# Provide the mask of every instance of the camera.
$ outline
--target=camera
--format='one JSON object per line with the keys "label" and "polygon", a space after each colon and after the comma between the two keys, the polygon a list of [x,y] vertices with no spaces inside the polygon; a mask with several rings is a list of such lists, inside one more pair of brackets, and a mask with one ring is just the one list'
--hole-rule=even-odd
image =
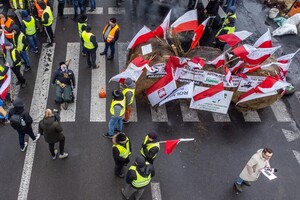
{"label": "camera", "polygon": [[55,109],[53,109],[53,112],[54,120],[59,122],[60,120],[60,114],[59,110]]}

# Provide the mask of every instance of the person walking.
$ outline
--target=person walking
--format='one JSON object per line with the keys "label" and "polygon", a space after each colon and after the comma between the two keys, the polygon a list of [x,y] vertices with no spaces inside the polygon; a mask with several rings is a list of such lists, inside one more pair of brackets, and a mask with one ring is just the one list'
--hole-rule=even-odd
{"label": "person walking", "polygon": [[59,16],[63,19],[65,19],[69,17],[65,16],[63,12],[64,12],[65,0],[58,0],[58,16]]}
{"label": "person walking", "polygon": [[125,135],[126,134],[121,132],[113,136],[112,141],[113,142],[112,149],[113,156],[115,163],[115,167],[114,171],[115,175],[121,178],[124,178],[123,167],[128,165],[127,164],[130,162],[129,156],[130,158],[131,152],[131,144],[129,138]]}
{"label": "person walking", "polygon": [[59,157],[60,159],[67,158],[69,154],[64,151],[65,143],[65,137],[62,132],[63,132],[63,128],[62,128],[60,123],[59,120],[56,115],[55,116],[51,110],[52,109],[46,109],[44,117],[39,123],[38,130],[39,128],[39,134],[44,135],[45,143],[46,141],[49,145],[49,149],[53,160],[55,160],[57,156],[58,152],[54,147],[55,147],[55,143],[59,142]]}
{"label": "person walking", "polygon": [[160,145],[157,141],[157,138],[158,136],[156,132],[149,132],[151,133],[147,134],[144,140],[140,150],[141,155],[145,158],[145,160],[151,164],[153,164],[154,159],[156,158],[158,153],[160,149]]}
{"label": "person walking", "polygon": [[83,0],[73,0],[74,12],[74,18],[73,16],[72,20],[76,21],[78,16],[78,7],[80,11],[80,13],[82,16],[85,12],[83,4]]}
{"label": "person walking", "polygon": [[46,5],[43,1],[39,1],[39,3],[38,3],[41,8],[42,10],[43,8],[42,19],[42,24],[44,28],[44,30],[47,36],[48,45],[46,46],[48,47],[52,46],[54,40],[54,36],[52,28],[53,19],[53,15],[50,7]]}
{"label": "person walking", "polygon": [[111,60],[114,58],[115,50],[115,43],[118,39],[119,37],[119,33],[120,29],[118,24],[116,22],[116,18],[111,18],[108,23],[104,28],[102,32],[103,38],[105,43],[105,47],[104,51],[99,54],[102,55],[107,55],[108,48],[110,48],[111,52],[110,56],[107,57],[107,60]]}
{"label": "person walking", "polygon": [[79,35],[81,43],[81,47],[79,48],[81,48],[82,56],[86,56],[87,55],[86,50],[84,47],[84,42],[81,40],[82,36],[82,32],[86,30],[86,29],[88,18],[86,15],[81,15],[81,16],[78,20],[78,27]]}
{"label": "person walking", "polygon": [[21,57],[19,53],[13,46],[10,42],[7,41],[5,42],[4,57],[6,65],[6,66],[10,67],[16,76],[18,81],[17,81],[16,85],[20,85],[21,83],[21,88],[25,88],[26,86],[26,81],[20,71],[21,65]]}
{"label": "person walking", "polygon": [[33,120],[29,113],[25,110],[25,107],[22,101],[19,97],[16,97],[13,102],[13,108],[10,109],[8,114],[8,118],[10,121],[11,126],[18,132],[19,138],[19,144],[21,148],[21,151],[25,151],[28,144],[25,140],[25,134],[28,134],[31,139],[35,142],[40,138],[40,134],[34,135],[32,127]]}
{"label": "person walking", "polygon": [[114,134],[114,129],[116,124],[117,124],[117,128],[116,131],[121,133],[123,124],[122,120],[125,113],[125,100],[124,96],[120,90],[115,90],[112,92],[113,98],[110,108],[110,112],[112,116],[108,124],[108,129],[109,127],[108,133],[103,134],[103,136],[108,138],[112,138]]}
{"label": "person walking", "polygon": [[38,28],[40,33],[44,32],[43,31],[43,26],[41,20],[42,22],[42,15],[44,10],[40,7],[39,2],[42,1],[44,2],[47,7],[48,3],[48,0],[34,0],[36,14],[35,15],[37,24],[37,28]]}
{"label": "person walking", "polygon": [[14,31],[14,35],[13,39],[14,45],[19,53],[24,62],[25,66],[24,70],[25,72],[31,70],[31,66],[28,54],[28,47],[29,45],[26,37],[24,33],[22,32],[21,31],[18,25],[13,25],[12,27]]}
{"label": "person walking", "polygon": [[21,13],[21,14],[23,18],[21,25],[21,30],[25,33],[30,45],[31,49],[31,51],[37,54],[38,52],[37,40],[36,31],[36,21],[34,17],[29,15],[27,11],[25,10],[24,9]]}
{"label": "person walking", "polygon": [[251,186],[251,182],[256,181],[260,175],[262,169],[271,169],[269,161],[272,156],[273,156],[273,152],[272,149],[268,148],[263,148],[265,149],[259,149],[250,159],[240,174],[238,178],[234,184],[236,188],[239,192],[242,192],[242,184],[244,184],[247,186]]}
{"label": "person walking", "polygon": [[92,29],[90,25],[87,25],[86,28],[87,29],[83,31],[81,35],[81,39],[84,45],[85,50],[87,55],[87,61],[88,67],[92,67],[94,69],[101,67],[98,65],[96,65],[96,52],[98,47],[98,43],[97,43],[95,35],[92,33],[91,32]]}
{"label": "person walking", "polygon": [[129,121],[131,114],[132,110],[132,106],[134,99],[136,86],[132,79],[128,77],[128,78],[125,79],[124,84],[124,88],[122,92],[125,98],[126,105],[125,112],[125,116],[123,120],[123,123],[129,123]]}
{"label": "person walking", "polygon": [[89,0],[90,5],[90,9],[87,11],[92,12],[96,9],[96,1],[94,0]]}
{"label": "person walking", "polygon": [[10,17],[7,17],[7,13],[3,12],[1,12],[0,15],[0,23],[1,27],[0,32],[4,32],[4,35],[7,40],[11,43],[13,43],[13,32],[12,25],[16,24],[15,23]]}
{"label": "person walking", "polygon": [[143,194],[145,187],[146,187],[150,184],[151,180],[155,175],[155,171],[153,165],[146,162],[144,158],[140,155],[138,155],[135,161],[135,162],[129,169],[126,176],[126,183],[125,189],[123,188],[122,187],[121,191],[124,197],[128,200],[133,193],[135,196],[135,200],[140,200],[140,199]]}

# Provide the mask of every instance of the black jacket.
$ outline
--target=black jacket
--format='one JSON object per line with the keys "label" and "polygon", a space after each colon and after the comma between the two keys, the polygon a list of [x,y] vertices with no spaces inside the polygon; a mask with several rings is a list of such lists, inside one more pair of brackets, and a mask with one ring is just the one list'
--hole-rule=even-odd
{"label": "black jacket", "polygon": [[[66,72],[63,72],[60,67],[55,71],[52,82],[52,84],[55,84],[55,81],[58,80],[62,83],[67,84],[65,85],[70,85],[74,87],[76,86],[75,80],[75,76],[72,70],[69,69],[68,68]],[[67,77],[64,75],[67,74]]]}
{"label": "black jacket", "polygon": [[[8,119],[10,119],[13,114],[17,114],[21,116],[21,118],[25,121],[26,125],[26,129],[32,128],[31,127],[31,126],[33,122],[33,120],[29,113],[26,111],[25,111],[24,107],[14,107],[10,109],[8,115]],[[15,130],[20,131],[24,131],[23,129],[21,130],[22,129],[17,129],[13,127]]]}

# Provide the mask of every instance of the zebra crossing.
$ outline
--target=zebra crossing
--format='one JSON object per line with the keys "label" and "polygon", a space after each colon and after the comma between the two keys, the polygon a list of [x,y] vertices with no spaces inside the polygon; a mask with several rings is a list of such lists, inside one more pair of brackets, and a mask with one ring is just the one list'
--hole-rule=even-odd
{"label": "zebra crossing", "polygon": [[[107,13],[110,15],[119,15],[127,13],[125,12],[125,8],[123,7],[108,7],[107,9]],[[104,12],[104,8],[102,7],[96,7],[96,9],[92,12],[87,11],[86,14],[89,15],[100,15],[105,14]],[[64,10],[64,14],[67,15],[74,15],[74,8],[72,7],[65,7]]]}
{"label": "zebra crossing", "polygon": [[[105,56],[99,56],[100,52],[104,47],[104,43],[100,42],[97,54],[97,58],[96,62],[100,65],[100,68],[92,70],[90,94],[90,122],[107,122],[106,115],[107,107],[111,102],[107,102],[106,98],[99,98],[98,94],[101,88],[107,88],[106,77],[106,61]],[[37,78],[35,85],[34,94],[32,104],[39,104],[40,101],[48,101],[49,90],[51,74],[52,74],[52,62],[55,51],[55,45],[49,49],[43,46],[40,57]],[[79,59],[85,59],[80,56],[80,42],[71,42],[67,44],[66,59],[72,58],[69,68],[73,70],[76,78],[76,88],[73,90],[76,97],[81,96],[77,92],[78,87],[84,87],[77,84],[80,77],[78,68],[79,64]],[[199,116],[206,111],[202,111],[190,109],[188,101],[183,100],[179,100],[180,110],[182,118],[182,122],[200,122]],[[270,107],[273,114],[278,122],[291,122],[293,120],[285,104],[282,100],[279,100]],[[159,107],[149,107],[149,112],[153,122],[168,122],[169,118],[166,104]],[[75,98],[75,102],[71,104],[67,110],[61,110],[61,122],[75,122],[76,120],[77,98]],[[127,44],[120,42],[117,46],[118,53],[119,71],[124,70],[126,66]],[[262,122],[258,111],[248,111],[242,113],[240,117],[243,117],[245,122]],[[211,113],[214,122],[220,122],[228,123],[232,122],[229,111],[229,114]],[[130,120],[132,122],[138,122],[138,112],[136,104],[137,104],[139,100],[135,99],[133,106],[132,116]],[[34,113],[34,119],[38,120],[42,118],[45,109],[40,106],[33,106],[38,108]]]}

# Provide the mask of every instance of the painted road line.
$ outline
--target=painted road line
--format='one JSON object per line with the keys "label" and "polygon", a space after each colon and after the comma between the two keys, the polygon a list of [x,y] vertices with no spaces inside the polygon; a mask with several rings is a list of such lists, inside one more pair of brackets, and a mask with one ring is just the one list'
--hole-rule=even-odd
{"label": "painted road line", "polygon": [[[40,57],[39,62],[34,90],[30,110],[30,114],[34,122],[33,126],[33,130],[36,134],[38,131],[37,124],[44,116],[44,114],[47,104],[49,90],[51,73],[52,69],[53,59],[55,46],[55,42],[52,47],[45,48],[46,44],[43,43]],[[18,200],[27,200],[32,169],[36,147],[36,143],[34,143],[29,138],[29,144],[27,148],[26,153],[23,169],[19,191],[18,196]]]}
{"label": "painted road line", "polygon": [[[119,68],[119,72],[120,72],[126,69],[126,58],[128,53],[127,48],[128,44],[126,43],[118,43],[118,52]],[[131,116],[129,120],[131,122],[137,122],[137,114],[136,101],[134,98],[134,101],[132,105],[132,109]]]}
{"label": "painted road line", "polygon": [[199,119],[197,111],[198,110],[192,109],[189,108],[189,103],[185,100],[179,100],[180,102],[180,107],[182,115],[182,118],[184,122],[199,122]]}
{"label": "painted road line", "polygon": [[53,20],[52,27],[53,33],[55,33],[57,20],[58,12],[57,7],[58,9],[58,1],[54,1],[53,6],[53,13],[54,19]]}
{"label": "painted road line", "polygon": [[295,150],[293,150],[293,152],[299,164],[300,164],[300,152]]}
{"label": "painted road line", "polygon": [[[92,15],[97,14],[103,14],[103,7],[96,7],[96,9],[92,12],[91,12],[87,10],[86,14]],[[74,15],[74,8],[72,7],[65,7],[64,10],[64,14],[67,15]]]}
{"label": "painted road line", "polygon": [[295,94],[297,98],[299,101],[300,103],[300,91],[296,91],[298,92],[295,92]]}
{"label": "painted road line", "polygon": [[215,122],[231,122],[230,117],[228,114],[216,113],[212,113],[213,117]]}
{"label": "painted road line", "polygon": [[78,80],[79,76],[78,75],[79,67],[80,47],[80,43],[76,42],[78,43],[67,43],[67,47],[66,60],[71,59],[72,59],[68,67],[71,71],[72,70],[75,76],[76,87],[75,88],[73,91],[75,98],[74,102],[69,104],[68,108],[69,109],[65,110],[64,109],[60,111],[61,122],[73,122],[75,121],[76,113],[77,92]]}
{"label": "painted road line", "polygon": [[162,199],[161,196],[160,183],[151,183],[151,190],[152,196],[152,200],[160,200]]}
{"label": "painted road line", "polygon": [[292,119],[288,111],[286,106],[282,100],[281,99],[277,101],[271,105],[271,109],[272,109],[275,116],[278,122],[291,122],[292,120]]}
{"label": "painted road line", "polygon": [[282,131],[286,138],[288,142],[291,142],[299,138],[300,138],[300,134],[299,130],[297,131],[282,129]]}
{"label": "painted road line", "polygon": [[242,112],[245,122],[261,122],[261,120],[257,112],[258,111],[245,111],[247,112]]}
{"label": "painted road line", "polygon": [[125,8],[121,7],[109,7],[108,10],[108,14],[116,15],[121,14],[125,14]]}
{"label": "painted road line", "polygon": [[105,56],[99,56],[101,51],[104,49],[105,45],[102,41],[101,43],[98,43],[98,46],[96,54],[96,64],[98,64],[101,66],[97,69],[91,69],[92,71],[91,86],[91,98],[90,117],[90,121],[93,122],[105,122],[106,120],[106,98],[99,98],[99,93],[102,87],[103,87],[106,92],[106,63]]}
{"label": "painted road line", "polygon": [[161,106],[155,107],[151,107],[151,111],[152,121],[155,122],[167,122],[168,120],[167,112],[166,107],[167,106],[163,105]]}

